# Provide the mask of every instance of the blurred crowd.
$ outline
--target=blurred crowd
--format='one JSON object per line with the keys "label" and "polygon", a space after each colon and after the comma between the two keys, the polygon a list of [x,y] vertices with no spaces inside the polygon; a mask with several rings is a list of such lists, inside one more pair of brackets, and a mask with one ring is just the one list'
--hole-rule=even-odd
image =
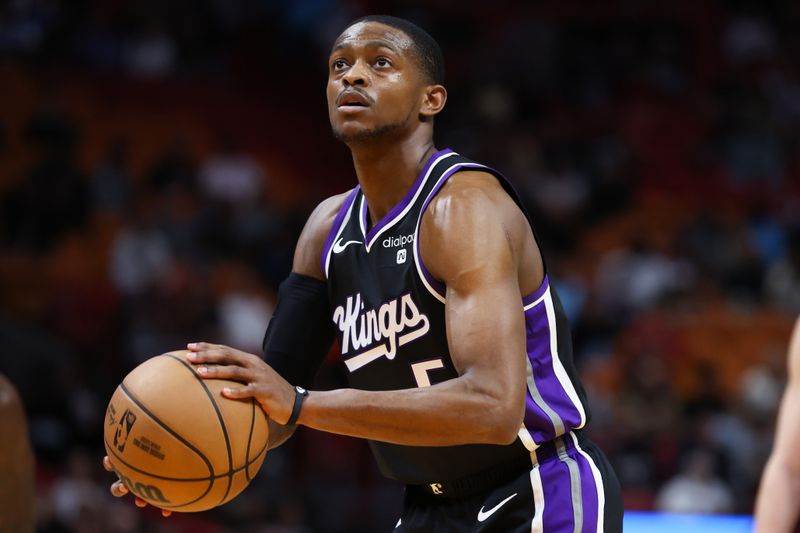
{"label": "blurred crowd", "polygon": [[[104,405],[124,375],[144,359],[203,339],[258,353],[280,281],[289,273],[295,240],[314,204],[355,184],[347,151],[329,135],[323,90],[329,44],[348,21],[374,11],[406,16],[429,30],[443,46],[448,66],[449,105],[437,122],[437,143],[494,166],[511,178],[530,210],[551,272],[572,324],[576,361],[588,391],[594,418],[589,432],[612,459],[624,489],[626,508],[715,513],[750,513],[761,469],[770,448],[776,410],[785,380],[785,353],[792,324],[800,311],[800,28],[800,4],[792,1],[634,2],[495,2],[490,11],[484,3],[358,0],[116,1],[13,0],[0,6],[0,369],[13,380],[25,402],[37,459],[38,513],[42,532],[348,532],[389,530],[396,520],[403,488],[380,477],[364,442],[301,429],[290,443],[270,453],[259,476],[244,494],[222,509],[167,519],[112,498],[106,489],[114,477],[101,469]],[[335,346],[318,377],[317,388],[337,387],[343,378]]]}

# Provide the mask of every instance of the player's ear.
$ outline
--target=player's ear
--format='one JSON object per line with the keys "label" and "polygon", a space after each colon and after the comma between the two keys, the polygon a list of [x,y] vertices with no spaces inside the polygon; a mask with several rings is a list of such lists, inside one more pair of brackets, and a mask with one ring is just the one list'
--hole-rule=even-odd
{"label": "player's ear", "polygon": [[430,118],[442,111],[446,103],[447,97],[447,92],[444,86],[438,84],[426,86],[423,95],[422,105],[420,111],[421,118]]}

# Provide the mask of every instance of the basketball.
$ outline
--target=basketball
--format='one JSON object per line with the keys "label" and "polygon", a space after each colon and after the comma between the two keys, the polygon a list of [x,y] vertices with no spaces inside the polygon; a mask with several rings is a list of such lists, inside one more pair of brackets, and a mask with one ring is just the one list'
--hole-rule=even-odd
{"label": "basketball", "polygon": [[212,379],[204,380],[186,358],[188,351],[174,351],[148,359],[128,374],[117,388],[108,404],[104,425],[104,445],[115,471],[129,491],[155,507],[180,512],[195,512],[209,509],[230,501],[246,487],[258,471],[266,455],[268,428],[266,415],[254,399],[234,400],[223,397],[221,392],[224,387],[236,387],[242,384],[226,380]]}

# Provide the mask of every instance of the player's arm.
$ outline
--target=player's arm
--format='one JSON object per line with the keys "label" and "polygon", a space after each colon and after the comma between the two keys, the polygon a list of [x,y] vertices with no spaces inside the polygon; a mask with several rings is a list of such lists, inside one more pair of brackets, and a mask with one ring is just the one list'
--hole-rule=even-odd
{"label": "player's arm", "polygon": [[[314,282],[324,284],[325,275],[322,269],[320,259],[326,238],[334,219],[346,196],[342,194],[326,199],[311,214],[298,240],[293,261],[292,274],[304,278],[306,288],[313,287]],[[309,375],[313,376],[333,340],[332,333],[326,347],[323,339],[315,345],[319,347],[319,354],[306,354],[302,357],[291,358],[281,346],[285,344],[292,344],[291,337],[271,335],[266,335],[264,348],[266,361],[275,365],[282,374]],[[283,444],[294,432],[295,427],[279,425],[270,417],[268,447],[273,448]],[[292,306],[281,306],[280,302],[274,314],[283,313],[280,320],[292,324],[303,324],[308,317],[291,313]],[[113,496],[122,497],[129,492],[121,481],[116,481],[109,487]],[[260,357],[230,349],[233,351],[256,360],[274,372]],[[103,460],[104,468],[110,472],[114,470],[110,460],[106,455]],[[146,507],[146,502],[136,496],[135,504],[140,507]],[[165,509],[161,511],[164,516],[169,516],[172,512]],[[288,297],[293,297],[291,292]]]}
{"label": "player's arm", "polygon": [[[334,220],[348,193],[344,193],[327,199],[317,206],[310,216],[297,242],[290,279],[285,282],[279,291],[279,301],[264,340],[265,361],[290,383],[309,387],[324,357],[330,348],[335,336],[327,302],[326,276],[322,269],[321,262],[325,242],[330,231]],[[281,445],[293,435],[295,427],[280,424],[269,418],[269,445],[270,449]],[[311,336],[305,326],[310,322],[318,324]],[[296,354],[296,346],[304,346],[304,354]]]}
{"label": "player's arm", "polygon": [[0,435],[4,435],[0,442],[0,513],[0,530],[24,533],[34,531],[35,522],[34,503],[35,499],[34,486],[34,464],[32,451],[29,443],[27,426],[21,401],[13,385],[0,373]]}
{"label": "player's arm", "polygon": [[[428,387],[391,391],[369,391],[350,389],[311,392],[300,414],[299,423],[319,430],[406,445],[444,446],[471,443],[505,444],[513,441],[520,427],[524,411],[525,371],[525,330],[518,278],[518,248],[524,220],[516,207],[493,178],[483,175],[477,179],[462,175],[443,189],[425,214],[420,240],[421,251],[429,271],[447,285],[446,311],[448,343],[459,377]],[[207,346],[202,349],[200,359],[224,365],[208,368],[209,375],[247,381],[249,386],[228,392],[231,398],[255,396],[270,416],[281,423],[289,419],[294,401],[294,390],[267,368],[257,368],[225,348]]]}
{"label": "player's arm", "polygon": [[800,320],[797,320],[790,344],[788,358],[789,378],[779,412],[773,450],[765,468],[757,497],[755,518],[757,533],[788,533],[794,530],[800,509],[800,437]]}

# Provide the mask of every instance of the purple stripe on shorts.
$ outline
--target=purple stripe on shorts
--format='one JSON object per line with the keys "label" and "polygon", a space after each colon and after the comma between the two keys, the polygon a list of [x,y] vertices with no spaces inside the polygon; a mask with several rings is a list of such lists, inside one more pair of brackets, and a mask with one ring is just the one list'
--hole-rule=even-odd
{"label": "purple stripe on shorts", "polygon": [[[596,533],[600,513],[597,488],[590,464],[585,457],[577,450],[571,435],[566,435],[558,441],[563,441],[566,458],[556,455],[551,455],[539,465],[545,502],[545,507],[543,519],[544,531],[558,533],[573,533],[575,512],[572,497],[573,482],[570,476],[569,461],[577,466],[580,489],[580,512],[582,524],[581,533]],[[551,451],[557,445],[553,442],[547,442],[541,449]]]}
{"label": "purple stripe on shorts", "polygon": [[333,244],[336,235],[348,210],[353,202],[360,188],[361,187],[357,185],[347,196],[335,218],[324,245],[321,258],[322,271],[327,274],[326,263],[328,255]]}
{"label": "purple stripe on shorts", "polygon": [[573,533],[574,525],[574,517],[572,497],[572,486],[569,467],[556,456],[538,465],[541,478],[544,497],[543,530],[548,533]]}
{"label": "purple stripe on shorts", "polygon": [[367,232],[366,239],[367,246],[371,246],[371,242],[380,230],[392,221],[410,202],[423,182],[426,175],[432,164],[442,155],[452,152],[450,148],[438,151],[431,155],[409,191],[406,194],[402,200],[390,210],[388,214],[385,216]]}
{"label": "purple stripe on shorts", "polygon": [[591,468],[586,457],[585,457],[574,448],[574,444],[571,437],[565,437],[565,441],[567,441],[574,451],[570,452],[578,465],[581,481],[581,496],[583,504],[583,533],[596,533],[599,516],[599,506],[597,486]]}

